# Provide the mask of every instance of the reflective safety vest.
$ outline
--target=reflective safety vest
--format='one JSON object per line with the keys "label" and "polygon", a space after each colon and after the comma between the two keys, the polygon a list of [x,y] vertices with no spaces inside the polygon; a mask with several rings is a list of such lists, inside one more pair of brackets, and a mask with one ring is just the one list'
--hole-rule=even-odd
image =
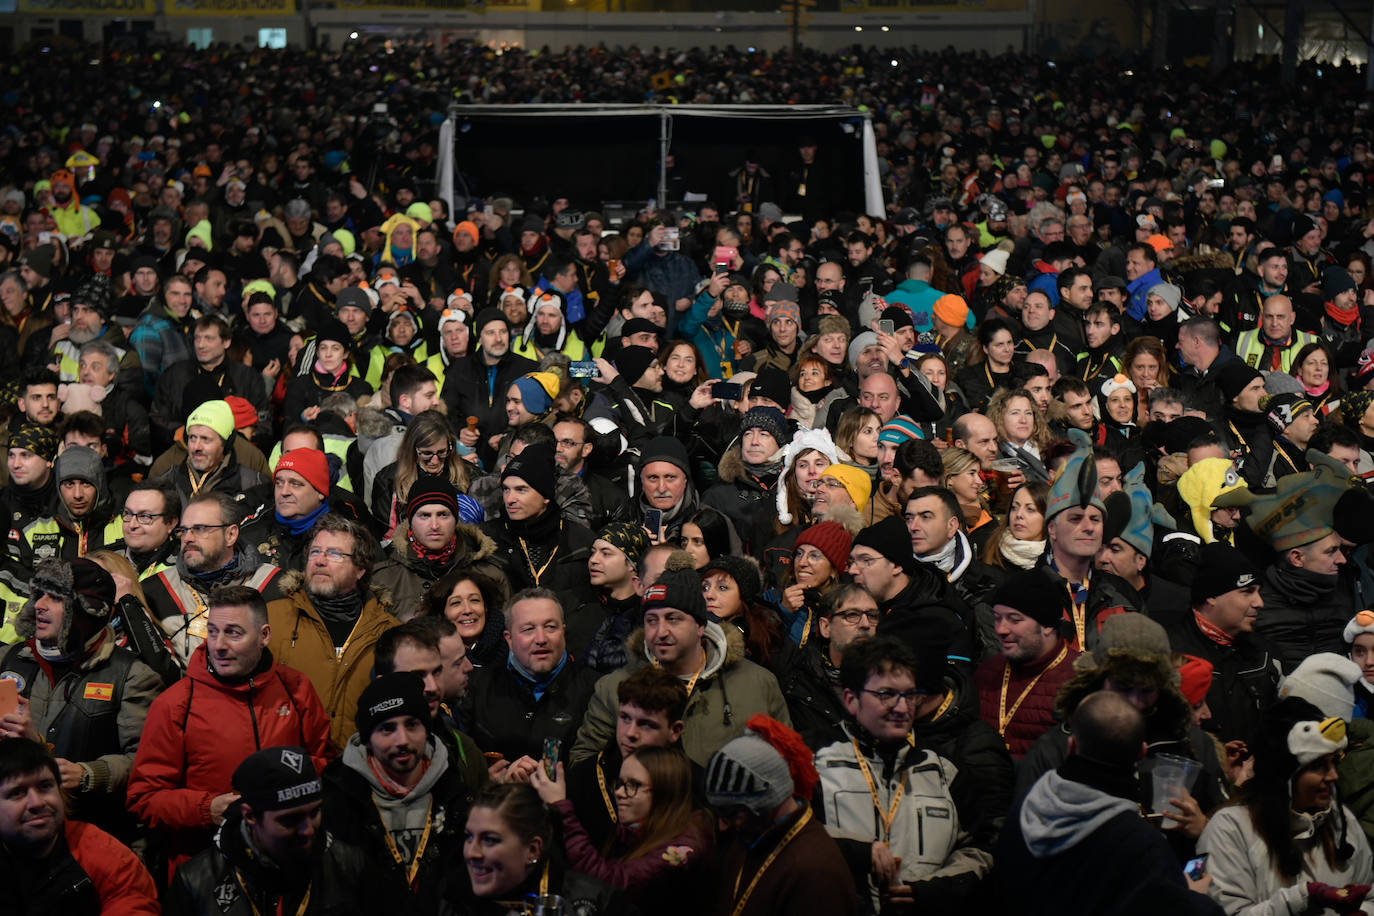
{"label": "reflective safety vest", "polygon": [[[53,353],[57,358],[59,375],[61,382],[68,383],[78,382],[80,377],[79,364],[79,355],[81,346],[74,343],[69,339],[63,339],[53,346]],[[121,366],[129,350],[121,347],[115,346],[117,361]]]}
{"label": "reflective safety vest", "polygon": [[[589,349],[576,332],[569,328],[563,347],[558,351],[573,361],[583,361],[602,356],[605,341],[604,336],[595,341]],[[551,351],[541,351],[531,342],[522,337],[512,342],[511,349],[517,354],[537,363]]]}
{"label": "reflective safety vest", "polygon": [[[207,635],[208,609],[204,599],[182,578],[174,566],[155,574],[155,578],[161,581],[171,599],[173,607],[160,610],[176,612],[159,617],[159,622],[172,644],[173,648],[184,667],[195,649],[203,643]],[[241,585],[260,591],[282,571],[278,567],[262,563],[252,575],[242,582],[230,582],[224,584]],[[159,609],[153,608],[155,615]]]}
{"label": "reflective safety vest", "polygon": [[[1268,357],[1268,345],[1261,339],[1262,331],[1254,329],[1240,332],[1237,338],[1236,355],[1249,366],[1257,370],[1268,371],[1274,368],[1270,363]],[[1315,341],[1316,337],[1311,333],[1295,330],[1290,333],[1290,343],[1281,349],[1279,370],[1289,374],[1295,356],[1304,346]]]}
{"label": "reflective safety vest", "polygon": [[73,531],[62,527],[54,517],[43,517],[34,519],[18,531],[21,551],[35,563],[41,560],[54,558],[75,559],[123,541],[122,517],[116,515],[97,532],[93,532],[83,527],[81,531]]}
{"label": "reflective safety vest", "polygon": [[[341,462],[340,477],[336,484],[340,488],[351,493],[356,492],[350,478],[347,468],[347,453],[350,446],[356,439],[352,437],[346,437],[329,434],[322,434],[326,453],[337,456]],[[274,446],[268,458],[268,465],[274,472],[281,455],[281,444],[279,440]]]}

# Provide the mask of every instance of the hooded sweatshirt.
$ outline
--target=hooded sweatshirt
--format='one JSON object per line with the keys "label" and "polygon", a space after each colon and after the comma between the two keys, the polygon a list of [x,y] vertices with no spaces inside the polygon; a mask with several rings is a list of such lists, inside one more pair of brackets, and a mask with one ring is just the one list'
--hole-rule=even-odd
{"label": "hooded sweatshirt", "polygon": [[1113,818],[1125,813],[1138,811],[1139,805],[1127,799],[1115,796],[1086,784],[1067,779],[1052,770],[1035,783],[1026,798],[1019,817],[1021,831],[1031,855],[1039,859],[1067,852],[1086,840],[1097,830]]}
{"label": "hooded sweatshirt", "polygon": [[[369,763],[368,751],[356,732],[348,741],[342,756],[343,764],[361,775],[372,789],[372,798],[384,826],[390,835],[395,846],[405,858],[405,866],[411,864],[431,811],[430,794],[448,767],[448,753],[443,743],[430,736],[426,743],[426,754],[430,764],[416,785],[403,797],[397,798],[380,782]],[[438,835],[443,829],[444,810],[441,805],[433,809],[432,833]]]}

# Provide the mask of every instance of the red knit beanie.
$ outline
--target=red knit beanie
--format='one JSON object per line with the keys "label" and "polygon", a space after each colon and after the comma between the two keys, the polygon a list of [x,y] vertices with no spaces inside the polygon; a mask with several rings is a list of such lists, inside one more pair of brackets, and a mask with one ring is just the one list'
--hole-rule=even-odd
{"label": "red knit beanie", "polygon": [[298,474],[314,489],[323,496],[327,497],[330,492],[330,473],[327,459],[324,453],[316,449],[298,448],[286,453],[280,458],[273,475],[283,470],[289,470]]}
{"label": "red knit beanie", "polygon": [[811,545],[824,554],[836,572],[842,572],[847,564],[852,540],[850,533],[843,525],[832,521],[825,521],[812,526],[801,533],[795,542],[794,550],[804,545]]}
{"label": "red knit beanie", "polygon": [[1184,660],[1179,669],[1181,683],[1180,690],[1191,706],[1196,707],[1204,701],[1212,683],[1214,667],[1209,661],[1192,655],[1183,655]]}
{"label": "red knit beanie", "polygon": [[257,409],[246,399],[236,395],[230,395],[224,399],[233,412],[233,421],[235,429],[254,428],[258,421]]}

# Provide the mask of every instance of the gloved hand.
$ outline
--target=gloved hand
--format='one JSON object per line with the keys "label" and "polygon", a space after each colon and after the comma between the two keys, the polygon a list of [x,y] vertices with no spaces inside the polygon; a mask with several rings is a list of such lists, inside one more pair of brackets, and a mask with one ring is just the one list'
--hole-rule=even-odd
{"label": "gloved hand", "polygon": [[1351,914],[1357,912],[1371,889],[1371,885],[1348,885],[1344,887],[1336,887],[1320,882],[1308,882],[1307,887],[1309,902],[1331,909],[1340,914]]}

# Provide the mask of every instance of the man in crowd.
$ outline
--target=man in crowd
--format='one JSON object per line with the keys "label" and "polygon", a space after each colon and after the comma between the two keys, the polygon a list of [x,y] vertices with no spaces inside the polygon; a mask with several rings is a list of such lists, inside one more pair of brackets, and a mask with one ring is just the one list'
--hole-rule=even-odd
{"label": "man in crowd", "polygon": [[[631,640],[632,662],[598,680],[572,749],[572,763],[594,756],[614,734],[618,684],[647,663],[680,678],[687,686],[689,698],[684,716],[683,747],[689,758],[703,767],[714,751],[743,731],[746,720],[757,711],[787,724],[791,720],[776,679],[769,671],[741,657],[742,635],[737,627],[725,627],[709,619],[700,582],[691,555],[679,550],[668,557],[664,571],[643,594],[643,642]],[[640,660],[641,644],[647,659]]]}
{"label": "man in crowd", "polygon": [[[568,796],[593,843],[600,844],[620,826],[621,820],[613,798],[602,788],[612,786],[621,763],[641,747],[680,747],[685,709],[688,699],[683,681],[660,669],[646,665],[618,684],[616,696],[619,704],[614,735],[596,755],[582,760],[568,768],[567,782]],[[694,777],[701,775],[699,769],[694,765]]]}
{"label": "man in crowd", "polygon": [[392,903],[419,912],[436,912],[463,878],[451,866],[461,854],[469,795],[445,743],[434,735],[422,677],[409,671],[382,675],[368,685],[356,699],[356,732],[349,738],[342,755],[323,772],[325,813],[337,837],[362,849],[380,894]]}
{"label": "man in crowd", "polygon": [[127,789],[129,809],[144,822],[168,836],[168,865],[170,870],[211,845],[214,830],[225,821],[228,809],[240,799],[232,784],[236,763],[260,748],[300,742],[318,768],[331,758],[328,717],[309,681],[299,672],[276,662],[268,648],[272,638],[265,601],[258,590],[244,586],[219,587],[210,595],[206,641],[193,652],[185,676],[152,701]]}
{"label": "man in crowd", "polygon": [[464,703],[463,719],[471,723],[473,738],[483,750],[499,752],[515,766],[541,759],[544,740],[551,738],[561,741],[561,758],[567,760],[578,724],[582,721],[597,680],[596,675],[568,653],[563,609],[558,594],[546,588],[527,588],[512,596],[504,610],[509,658],[504,666],[488,666],[474,672]]}
{"label": "man in crowd", "polygon": [[97,826],[69,817],[60,765],[41,741],[19,737],[0,738],[0,878],[6,886],[6,908],[17,914],[69,913],[74,914],[122,913],[131,916],[157,916],[160,912],[157,890],[147,870],[131,850]]}
{"label": "man in crowd", "polygon": [[180,545],[174,533],[179,525],[181,510],[179,498],[175,490],[164,485],[144,482],[135,485],[126,496],[121,514],[123,528],[124,554],[134,566],[141,579],[149,578],[171,567],[176,562]]}
{"label": "man in crowd", "polygon": [[1033,571],[1022,571],[1008,577],[991,598],[993,622],[1000,652],[981,662],[973,679],[979,696],[981,719],[999,730],[1014,761],[1023,758],[1037,738],[1055,724],[1054,701],[1059,688],[1074,672],[1073,661],[1079,654],[1063,640],[1064,617],[1068,604],[1068,596],[1045,577]]}
{"label": "man in crowd", "polygon": [[323,818],[323,790],[318,768],[307,749],[299,746],[273,746],[252,753],[234,768],[231,783],[235,802],[227,810],[213,848],[207,849],[178,869],[167,895],[165,912],[179,916],[215,911],[232,916],[253,916],[269,912],[300,912],[378,909],[395,904],[377,892],[377,883],[371,879],[371,861],[361,849],[338,839],[325,829]]}
{"label": "man in crowd", "polygon": [[211,592],[218,587],[243,586],[259,591],[269,601],[278,596],[280,567],[264,562],[240,536],[243,515],[241,505],[222,493],[208,492],[192,498],[182,513],[179,529],[180,549],[174,564],[147,577],[142,583],[148,607],[161,626],[183,665],[189,662],[192,654],[204,641],[208,632],[208,611]]}
{"label": "man in crowd", "polygon": [[250,511],[256,508],[257,500],[253,494],[267,481],[258,472],[239,462],[233,409],[225,400],[209,400],[198,405],[187,417],[185,428],[186,460],[169,468],[157,481],[175,486],[184,508],[192,497],[204,491],[220,492],[245,503],[245,508]]}
{"label": "man in crowd", "polygon": [[63,790],[73,799],[72,813],[113,832],[127,833],[131,825],[123,798],[149,707],[163,686],[158,676],[126,649],[118,648],[107,623],[116,601],[116,583],[109,573],[87,558],[68,561],[54,559],[38,563],[32,575],[32,596],[21,609],[15,628],[22,642],[9,646],[0,657],[0,678],[14,682],[20,699],[17,709],[0,719],[0,735],[45,742],[54,754]]}
{"label": "man in crowd", "polygon": [[385,597],[372,591],[370,577],[375,561],[375,544],[370,533],[355,522],[331,513],[317,520],[307,551],[303,576],[292,576],[282,584],[283,597],[268,604],[269,623],[275,633],[291,636],[278,643],[277,661],[301,671],[309,678],[331,719],[331,743],[341,749],[352,732],[350,713],[369,681],[376,641],[383,631],[400,623],[389,611]]}
{"label": "man in crowd", "polygon": [[273,511],[269,514],[265,508],[241,530],[241,538],[256,551],[263,561],[284,569],[302,569],[311,530],[318,519],[331,509],[328,500],[331,487],[329,464],[324,452],[314,448],[296,448],[281,455],[273,474]]}

